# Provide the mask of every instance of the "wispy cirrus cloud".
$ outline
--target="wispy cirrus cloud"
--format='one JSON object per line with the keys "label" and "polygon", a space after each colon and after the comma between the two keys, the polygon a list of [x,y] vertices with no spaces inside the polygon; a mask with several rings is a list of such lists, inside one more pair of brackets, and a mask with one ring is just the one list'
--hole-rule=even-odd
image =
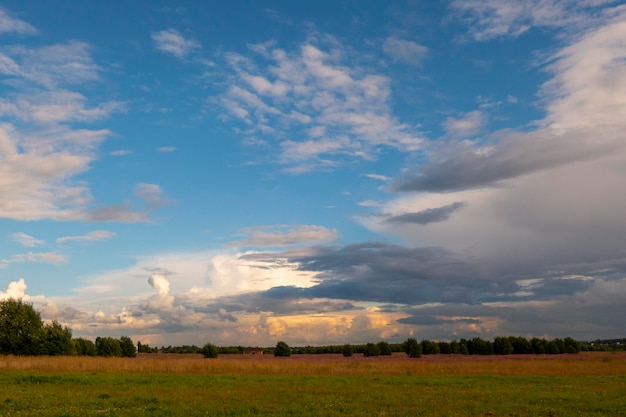
{"label": "wispy cirrus cloud", "polygon": [[395,60],[412,65],[421,65],[423,61],[429,53],[429,49],[426,47],[414,41],[402,39],[394,37],[387,37],[383,44],[383,51],[388,55]]}
{"label": "wispy cirrus cloud", "polygon": [[5,9],[0,7],[0,34],[5,33],[15,33],[23,35],[33,35],[38,33],[37,29],[30,24],[18,18],[13,16]]}
{"label": "wispy cirrus cloud", "polygon": [[296,245],[319,243],[327,243],[336,241],[339,236],[337,230],[315,225],[274,225],[272,226],[260,226],[247,228],[242,231],[246,236],[246,239],[229,243],[229,246],[244,247],[280,247]]}
{"label": "wispy cirrus cloud", "polygon": [[201,45],[196,41],[190,38],[186,38],[178,31],[174,29],[170,29],[151,33],[151,37],[155,44],[155,48],[160,51],[165,53],[170,54],[179,59],[183,59],[185,58],[196,49],[201,48]]}
{"label": "wispy cirrus cloud", "polygon": [[59,254],[55,252],[29,252],[24,254],[19,254],[13,255],[8,258],[0,259],[0,269],[4,268],[13,263],[29,263],[27,262],[45,263],[57,265],[67,263],[68,259],[65,255]]}
{"label": "wispy cirrus cloud", "polygon": [[84,235],[70,236],[64,236],[56,239],[56,243],[75,242],[90,242],[107,240],[112,238],[116,236],[116,233],[110,231],[104,230],[95,230]]}
{"label": "wispy cirrus cloud", "polygon": [[[449,6],[455,16],[465,22],[469,28],[468,35],[476,41],[486,41],[501,37],[515,37],[519,36],[533,27],[558,28],[572,34],[576,34],[583,30],[593,27],[605,21],[607,17],[620,12],[619,0],[560,0],[523,0],[514,2],[503,0],[454,0]],[[616,8],[607,8],[607,5],[616,5]]]}
{"label": "wispy cirrus cloud", "polygon": [[24,246],[29,247],[34,247],[39,246],[45,244],[45,241],[26,234],[22,232],[16,232],[9,235],[11,239],[19,243]]}

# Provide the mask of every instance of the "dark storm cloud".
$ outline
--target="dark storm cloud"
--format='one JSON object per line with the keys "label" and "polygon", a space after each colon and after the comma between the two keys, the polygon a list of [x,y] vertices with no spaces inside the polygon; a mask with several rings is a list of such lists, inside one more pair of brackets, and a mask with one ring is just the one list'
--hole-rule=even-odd
{"label": "dark storm cloud", "polygon": [[403,224],[407,223],[424,225],[432,223],[442,222],[449,219],[452,214],[468,205],[464,202],[456,202],[451,204],[436,208],[424,210],[419,212],[409,213],[391,217],[385,220],[386,222],[391,223]]}
{"label": "dark storm cloud", "polygon": [[[571,296],[587,290],[593,283],[593,279],[567,276],[565,264],[563,270],[556,272],[527,267],[520,273],[514,269],[508,271],[494,270],[472,258],[440,248],[409,248],[397,245],[378,243],[366,243],[335,247],[316,248],[305,255],[297,252],[265,253],[246,255],[241,258],[271,264],[275,262],[284,263],[285,259],[298,265],[298,270],[316,272],[319,283],[309,288],[287,286],[276,287],[257,295],[246,295],[250,299],[245,303],[262,311],[271,311],[309,308],[313,309],[323,307],[310,300],[327,299],[384,303],[392,308],[430,303],[470,305],[493,302],[515,302],[535,300],[548,300],[561,296]],[[521,280],[542,277],[531,286],[523,286]]]}
{"label": "dark storm cloud", "polygon": [[395,182],[391,188],[397,192],[416,191],[439,192],[449,192],[493,186],[501,181],[579,161],[591,160],[608,154],[623,146],[614,132],[607,132],[603,140],[596,140],[603,135],[599,130],[585,131],[581,130],[564,135],[557,135],[542,131],[527,133],[512,133],[507,135],[489,151],[479,152],[470,144],[456,144],[453,149],[447,151],[445,157],[434,158],[417,171]]}

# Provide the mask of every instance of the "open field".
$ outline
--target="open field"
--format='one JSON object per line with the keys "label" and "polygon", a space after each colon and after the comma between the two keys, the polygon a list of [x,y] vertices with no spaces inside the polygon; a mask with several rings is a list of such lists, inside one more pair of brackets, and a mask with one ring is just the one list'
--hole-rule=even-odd
{"label": "open field", "polygon": [[337,355],[299,355],[284,359],[265,356],[223,355],[216,359],[204,359],[195,355],[140,356],[136,359],[56,357],[0,357],[0,416],[287,416],[333,416],[337,415],[382,416],[626,416],[626,354],[594,354],[551,356],[468,357],[440,355],[415,359],[404,356],[365,358],[357,355],[347,358]]}

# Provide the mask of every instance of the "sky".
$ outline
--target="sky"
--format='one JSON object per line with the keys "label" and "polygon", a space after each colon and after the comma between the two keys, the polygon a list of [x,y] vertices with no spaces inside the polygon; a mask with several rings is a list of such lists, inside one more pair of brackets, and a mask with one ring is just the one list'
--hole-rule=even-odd
{"label": "sky", "polygon": [[626,295],[626,3],[612,0],[280,1],[119,1],[95,2],[3,0],[0,4],[0,298],[20,298],[33,304],[46,321],[56,320],[72,329],[74,337],[125,336],[155,346],[214,343],[219,345],[274,346],[280,339],[295,346],[431,339],[436,340],[501,336],[599,338],[623,337]]}

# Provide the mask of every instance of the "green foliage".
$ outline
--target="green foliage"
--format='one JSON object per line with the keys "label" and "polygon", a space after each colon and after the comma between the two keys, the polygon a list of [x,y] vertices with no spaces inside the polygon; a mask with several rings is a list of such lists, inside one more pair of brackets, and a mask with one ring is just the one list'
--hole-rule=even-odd
{"label": "green foliage", "polygon": [[17,300],[11,298],[0,301],[0,354],[27,355],[35,355],[41,353],[41,340],[43,328],[43,323],[39,313],[33,309],[32,304],[24,303],[21,299]]}
{"label": "green foliage", "polygon": [[377,344],[371,343],[367,343],[363,352],[364,357],[369,357],[380,356],[381,353],[380,348]]}
{"label": "green foliage", "polygon": [[493,344],[493,348],[494,354],[499,355],[508,355],[513,354],[514,350],[513,344],[511,342],[509,338],[505,337],[495,337]]}
{"label": "green foliage", "polygon": [[137,356],[137,352],[134,343],[130,337],[126,336],[122,336],[119,340],[119,342],[123,358],[124,357],[135,357]]}
{"label": "green foliage", "polygon": [[72,355],[76,353],[74,344],[72,340],[72,331],[66,326],[62,326],[55,320],[49,325],[45,325],[42,330],[42,334],[40,342],[40,353],[42,354],[54,356],[61,355]]}
{"label": "green foliage", "polygon": [[422,354],[427,355],[435,354],[439,354],[440,350],[438,344],[435,342],[427,340],[422,340],[421,344]]}
{"label": "green foliage", "polygon": [[214,345],[210,343],[207,343],[202,347],[201,352],[205,359],[206,358],[217,358],[218,356],[218,348]]}
{"label": "green foliage", "polygon": [[342,349],[342,353],[344,357],[349,357],[353,356],[354,352],[354,350],[353,346],[349,344],[345,344]]}
{"label": "green foliage", "polygon": [[379,349],[380,355],[386,356],[390,356],[392,354],[392,350],[390,344],[384,341],[380,341],[377,345]]}
{"label": "green foliage", "polygon": [[97,337],[95,343],[97,354],[98,356],[111,357],[120,357],[123,355],[119,340],[111,337]]}
{"label": "green foliage", "polygon": [[413,338],[408,338],[404,343],[404,350],[407,355],[412,358],[417,358],[421,357],[422,349],[421,345],[417,342],[417,340]]}
{"label": "green foliage", "polygon": [[96,356],[97,354],[95,343],[89,340],[82,338],[78,338],[73,340],[75,349],[75,353],[80,356]]}
{"label": "green foliage", "polygon": [[287,357],[291,356],[291,348],[283,341],[279,341],[276,346],[275,350],[274,351],[274,356],[279,357]]}

